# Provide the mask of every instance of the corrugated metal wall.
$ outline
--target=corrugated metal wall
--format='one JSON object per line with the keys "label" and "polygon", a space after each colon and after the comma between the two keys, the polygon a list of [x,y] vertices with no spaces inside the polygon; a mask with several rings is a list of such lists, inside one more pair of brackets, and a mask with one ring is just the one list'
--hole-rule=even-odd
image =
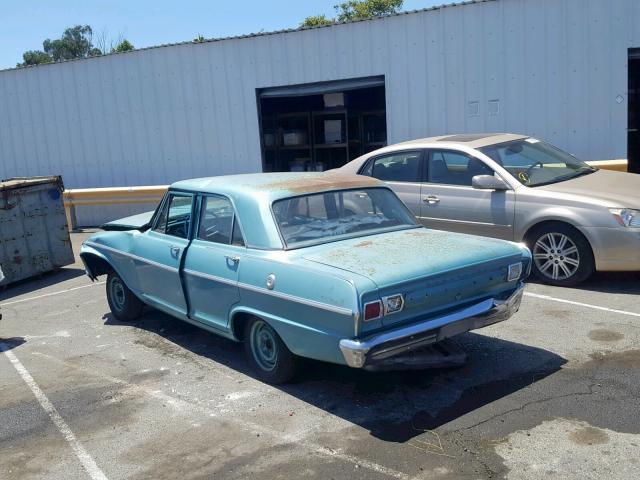
{"label": "corrugated metal wall", "polygon": [[[626,157],[627,87],[627,48],[640,46],[640,2],[636,0],[496,0],[323,28],[195,44],[177,45],[60,64],[0,72],[0,176],[62,174],[67,187],[85,187],[162,184],[189,177],[258,171],[262,169],[255,88],[378,75],[386,76],[388,142],[446,133],[504,131],[538,135],[588,160]],[[491,114],[489,101],[499,110]]]}

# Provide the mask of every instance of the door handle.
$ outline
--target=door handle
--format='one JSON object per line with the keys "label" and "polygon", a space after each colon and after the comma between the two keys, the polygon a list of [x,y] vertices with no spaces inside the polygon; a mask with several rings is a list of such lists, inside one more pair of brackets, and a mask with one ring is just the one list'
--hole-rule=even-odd
{"label": "door handle", "polygon": [[240,259],[240,257],[239,256],[231,255],[225,255],[225,258],[229,261],[233,262],[235,264],[239,263]]}
{"label": "door handle", "polygon": [[440,202],[440,198],[434,195],[428,195],[422,198],[424,203],[432,204],[436,204]]}
{"label": "door handle", "polygon": [[177,258],[180,252],[180,247],[174,246],[170,246],[170,251],[172,256]]}

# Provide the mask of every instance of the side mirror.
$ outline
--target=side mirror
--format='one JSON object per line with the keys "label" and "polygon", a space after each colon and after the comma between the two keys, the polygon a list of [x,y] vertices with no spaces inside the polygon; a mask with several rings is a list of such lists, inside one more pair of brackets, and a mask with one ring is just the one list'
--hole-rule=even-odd
{"label": "side mirror", "polygon": [[500,191],[509,190],[510,188],[502,179],[493,175],[477,175],[472,178],[472,184],[473,188],[479,189],[492,190]]}

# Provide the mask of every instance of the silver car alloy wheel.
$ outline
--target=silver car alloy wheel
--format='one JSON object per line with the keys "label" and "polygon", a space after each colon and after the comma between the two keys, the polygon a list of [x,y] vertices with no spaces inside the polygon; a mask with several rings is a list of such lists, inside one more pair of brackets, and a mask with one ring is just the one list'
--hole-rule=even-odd
{"label": "silver car alloy wheel", "polygon": [[533,249],[533,258],[539,272],[551,279],[556,280],[565,280],[573,276],[577,271],[580,265],[580,257],[578,248],[571,238],[564,234],[551,232],[540,237],[536,242]]}

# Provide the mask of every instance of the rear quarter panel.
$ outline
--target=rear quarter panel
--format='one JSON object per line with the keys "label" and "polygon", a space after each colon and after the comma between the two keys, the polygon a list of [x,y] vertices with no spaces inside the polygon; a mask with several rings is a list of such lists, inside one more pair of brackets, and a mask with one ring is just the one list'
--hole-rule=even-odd
{"label": "rear quarter panel", "polygon": [[[338,346],[339,339],[354,336],[355,321],[358,310],[358,302],[356,286],[348,276],[341,277],[322,268],[312,268],[289,258],[286,252],[258,252],[243,257],[239,271],[240,300],[232,312],[232,324],[237,313],[246,312],[266,319],[278,333],[291,351],[300,356],[339,363],[345,363]],[[275,286],[270,290],[267,286],[267,278],[270,274],[275,277]]]}

